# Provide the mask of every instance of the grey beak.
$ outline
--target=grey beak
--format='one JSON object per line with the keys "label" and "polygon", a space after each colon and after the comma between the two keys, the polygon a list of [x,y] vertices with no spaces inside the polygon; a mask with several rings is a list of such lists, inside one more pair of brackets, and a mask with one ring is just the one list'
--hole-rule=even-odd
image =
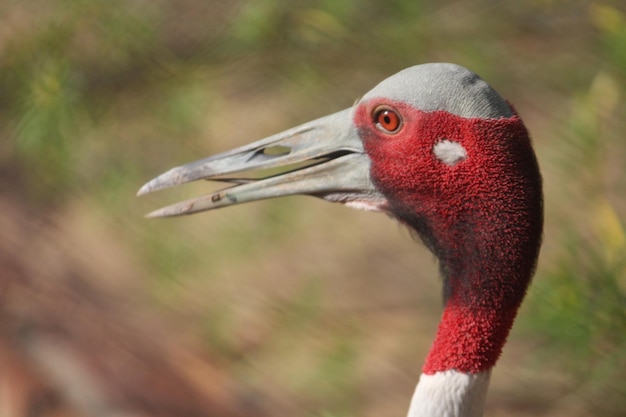
{"label": "grey beak", "polygon": [[[380,210],[387,200],[374,188],[369,175],[370,162],[352,120],[352,108],[310,122],[247,145],[169,170],[148,182],[137,193],[141,195],[197,180],[213,180],[232,183],[234,186],[200,197],[184,201],[149,213],[146,217],[165,217],[189,214],[247,202],[297,194],[310,195],[370,210]],[[232,174],[278,168],[282,168],[285,172],[258,179],[236,177]]]}

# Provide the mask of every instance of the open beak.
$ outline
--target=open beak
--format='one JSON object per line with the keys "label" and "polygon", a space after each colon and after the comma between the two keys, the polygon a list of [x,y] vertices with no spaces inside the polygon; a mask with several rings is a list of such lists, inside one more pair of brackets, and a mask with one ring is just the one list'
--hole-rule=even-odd
{"label": "open beak", "polygon": [[[352,118],[351,108],[324,117],[241,147],[172,169],[146,183],[138,192],[139,195],[201,179],[228,182],[236,185],[204,196],[184,201],[149,213],[146,217],[165,217],[189,214],[252,201],[297,194],[310,195],[364,209],[380,210],[387,201],[376,189],[370,179],[370,159],[365,152]],[[241,173],[248,171],[258,171],[282,168],[283,172],[259,178],[242,178]]]}

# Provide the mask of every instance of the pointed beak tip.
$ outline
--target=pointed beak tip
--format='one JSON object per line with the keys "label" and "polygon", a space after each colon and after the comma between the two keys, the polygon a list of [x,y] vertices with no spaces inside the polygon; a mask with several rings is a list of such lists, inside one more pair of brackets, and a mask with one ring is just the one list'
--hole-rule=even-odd
{"label": "pointed beak tip", "polygon": [[164,188],[160,181],[156,181],[160,178],[158,177],[156,178],[151,180],[146,183],[137,191],[136,195],[138,196],[142,196],[146,194],[148,194],[161,189],[162,188]]}
{"label": "pointed beak tip", "polygon": [[166,208],[161,208],[148,213],[144,216],[145,218],[150,219],[162,218],[178,216],[179,215],[184,214],[184,212],[177,211],[173,211],[170,207],[164,207]]}
{"label": "pointed beak tip", "polygon": [[188,182],[189,180],[181,168],[182,167],[176,167],[152,179],[143,185],[137,192],[137,196],[141,196],[150,193],[182,184]]}
{"label": "pointed beak tip", "polygon": [[164,217],[159,213],[159,210],[155,210],[145,215],[144,218],[149,219],[160,218]]}
{"label": "pointed beak tip", "polygon": [[150,191],[146,185],[148,185],[147,184],[143,186],[137,191],[136,196],[139,197],[146,194],[150,192]]}

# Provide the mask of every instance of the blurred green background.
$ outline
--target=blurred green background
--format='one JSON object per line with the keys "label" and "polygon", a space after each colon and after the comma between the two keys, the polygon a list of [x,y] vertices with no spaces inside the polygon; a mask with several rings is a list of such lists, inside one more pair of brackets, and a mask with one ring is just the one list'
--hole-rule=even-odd
{"label": "blurred green background", "polygon": [[0,416],[217,415],[367,416],[404,415],[442,311],[436,261],[401,228],[382,215],[363,213],[302,196],[269,201],[164,222],[144,219],[144,213],[180,199],[207,193],[211,184],[196,184],[138,199],[134,192],[147,180],[173,166],[243,144],[346,107],[380,80],[412,64],[440,61],[455,62],[476,71],[516,106],[532,135],[544,177],[547,221],[538,272],[504,353],[494,373],[486,407],[489,416],[622,416],[626,407],[626,103],[626,4],[618,1],[534,0],[408,1],[339,0],[289,1],[1,0],[0,5],[0,377]]}

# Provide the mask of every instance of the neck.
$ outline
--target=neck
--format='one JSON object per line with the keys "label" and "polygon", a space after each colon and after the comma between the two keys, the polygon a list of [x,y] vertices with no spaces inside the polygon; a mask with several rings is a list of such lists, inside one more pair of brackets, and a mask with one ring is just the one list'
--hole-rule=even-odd
{"label": "neck", "polygon": [[518,307],[521,302],[524,291],[517,295],[517,301],[511,305],[506,305],[508,300],[503,299],[502,294],[506,293],[506,289],[498,286],[491,290],[493,296],[480,300],[483,304],[473,303],[456,296],[448,300],[440,322],[436,337],[424,365],[423,372],[429,374],[453,369],[465,373],[480,373],[491,369],[496,363],[501,353],[515,318]]}
{"label": "neck", "polygon": [[437,334],[427,358],[409,410],[409,417],[482,417],[491,370],[499,357],[515,317],[517,307],[498,311],[491,306],[479,306],[468,304],[466,299],[454,294],[448,299]]}
{"label": "neck", "polygon": [[[423,368],[423,372],[413,398],[409,416],[482,417],[490,373],[501,353],[524,295],[535,263],[518,251],[520,244],[513,236],[509,240],[497,239],[499,246],[490,241],[497,233],[480,236],[482,246],[466,238],[461,245],[448,246],[442,257],[445,286],[445,307],[436,336]],[[449,259],[458,260],[452,263]]]}
{"label": "neck", "polygon": [[427,358],[409,410],[409,417],[433,417],[437,416],[452,417],[482,417],[491,370],[499,357],[513,322],[517,308],[504,311],[470,305],[454,296],[447,302],[437,334]]}
{"label": "neck", "polygon": [[464,373],[453,370],[449,370],[430,374],[422,374],[412,399],[407,417],[479,417],[483,415],[484,404],[490,377],[490,370],[474,374]]}
{"label": "neck", "polygon": [[[422,230],[431,236],[441,236],[436,240],[431,240],[429,245],[439,257],[441,270],[444,280],[445,307],[435,340],[425,362],[422,375],[411,404],[409,416],[477,417],[482,415],[491,370],[495,365],[501,353],[533,272],[538,250],[539,235],[528,237],[524,235],[507,233],[505,225],[511,222],[500,223],[483,218],[480,213],[490,213],[486,210],[481,210],[462,221],[460,229],[453,224],[422,224]],[[485,225],[489,233],[464,234],[462,228],[475,224]],[[449,232],[445,235],[436,229],[444,229]]]}

